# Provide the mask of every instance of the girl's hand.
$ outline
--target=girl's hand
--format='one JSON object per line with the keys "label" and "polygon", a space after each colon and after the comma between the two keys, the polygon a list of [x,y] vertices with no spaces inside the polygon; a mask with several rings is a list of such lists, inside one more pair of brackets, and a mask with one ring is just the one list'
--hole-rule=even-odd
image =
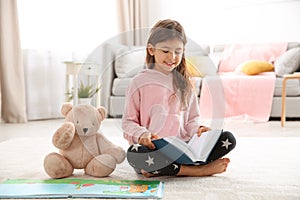
{"label": "girl's hand", "polygon": [[152,142],[153,139],[159,139],[159,135],[158,137],[156,134],[148,132],[143,133],[140,137],[138,143],[139,141],[139,144],[146,146],[151,149],[155,149],[155,145]]}
{"label": "girl's hand", "polygon": [[200,137],[202,133],[207,131],[211,130],[211,128],[204,126],[199,126],[197,133],[198,137]]}

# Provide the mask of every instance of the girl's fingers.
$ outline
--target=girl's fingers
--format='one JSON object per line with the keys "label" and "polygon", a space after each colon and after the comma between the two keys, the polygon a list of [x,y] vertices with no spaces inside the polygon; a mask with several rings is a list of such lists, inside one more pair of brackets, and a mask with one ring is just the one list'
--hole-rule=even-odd
{"label": "girl's fingers", "polygon": [[141,138],[139,143],[145,146],[146,146],[151,149],[155,149],[155,145],[153,144],[149,138]]}
{"label": "girl's fingers", "polygon": [[151,137],[152,140],[159,139],[161,137],[157,136],[159,135],[153,134]]}

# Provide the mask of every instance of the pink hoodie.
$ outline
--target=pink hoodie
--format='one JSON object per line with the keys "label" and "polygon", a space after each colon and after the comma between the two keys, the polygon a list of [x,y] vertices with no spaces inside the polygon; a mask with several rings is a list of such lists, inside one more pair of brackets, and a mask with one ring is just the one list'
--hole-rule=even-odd
{"label": "pink hoodie", "polygon": [[127,90],[126,96],[125,109],[123,115],[122,128],[124,132],[124,138],[127,139],[130,144],[137,143],[140,136],[145,132],[156,133],[159,137],[176,136],[184,140],[189,140],[191,136],[195,134],[200,126],[198,101],[196,95],[192,93],[187,110],[180,110],[180,103],[178,98],[173,93],[173,74],[166,75],[156,70],[146,69],[133,78],[133,79]]}

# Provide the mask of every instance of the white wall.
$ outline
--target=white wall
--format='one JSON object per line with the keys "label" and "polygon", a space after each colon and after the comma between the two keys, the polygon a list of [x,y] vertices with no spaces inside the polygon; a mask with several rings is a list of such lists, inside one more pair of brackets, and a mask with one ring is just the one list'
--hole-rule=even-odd
{"label": "white wall", "polygon": [[20,27],[21,43],[23,49],[36,49],[51,50],[63,52],[77,52],[77,54],[91,52],[99,45],[117,33],[118,29],[116,9],[116,1],[112,0],[108,1],[104,0],[18,0],[18,10]]}
{"label": "white wall", "polygon": [[300,41],[300,0],[210,0],[151,0],[149,3],[149,24],[154,24],[158,19],[170,18],[178,20],[184,26],[187,36],[199,43],[207,43],[212,44],[236,42],[250,42],[273,41]]}
{"label": "white wall", "polygon": [[[197,42],[210,44],[221,43],[253,41],[300,41],[300,0],[149,0],[149,17],[148,21],[151,26],[159,19],[170,18],[178,20],[184,27],[188,36]],[[18,0],[20,23],[21,39],[23,48],[51,49],[82,52],[89,52],[106,40],[114,36],[118,33],[116,7],[116,1],[96,0]]]}

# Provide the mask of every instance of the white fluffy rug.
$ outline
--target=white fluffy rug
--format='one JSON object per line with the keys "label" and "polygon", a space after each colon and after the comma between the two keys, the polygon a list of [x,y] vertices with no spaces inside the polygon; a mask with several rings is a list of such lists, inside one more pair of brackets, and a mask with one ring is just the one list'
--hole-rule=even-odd
{"label": "white fluffy rug", "polygon": [[[165,181],[164,199],[204,199],[209,200],[214,199],[219,200],[248,199],[272,199],[289,200],[300,199],[300,160],[299,156],[300,148],[300,137],[237,137],[237,147],[228,156],[231,160],[227,172],[210,177],[193,178],[185,177],[168,177],[150,178]],[[43,137],[31,137],[29,138],[21,137],[5,140],[0,143],[0,181],[7,179],[18,179],[22,178],[29,179],[48,179],[43,169],[43,160],[44,156],[55,149],[51,143],[51,137],[47,136]],[[125,160],[122,164],[118,165],[116,169],[108,179],[145,179],[144,177],[135,173]],[[117,137],[113,136],[110,139],[127,149],[127,144],[121,136]],[[77,170],[74,176],[84,178],[92,178],[82,174],[82,171]]]}

